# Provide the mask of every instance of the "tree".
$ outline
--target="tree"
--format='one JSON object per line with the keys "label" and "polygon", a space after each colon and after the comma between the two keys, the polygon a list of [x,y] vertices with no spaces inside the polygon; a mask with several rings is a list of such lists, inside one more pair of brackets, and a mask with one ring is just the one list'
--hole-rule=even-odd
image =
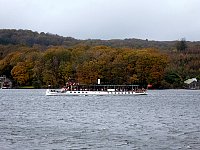
{"label": "tree", "polygon": [[179,40],[176,44],[176,47],[177,51],[185,51],[187,48],[187,43],[185,39],[186,38],[182,38],[180,42]]}
{"label": "tree", "polygon": [[145,49],[147,50],[138,51],[138,55],[137,53],[138,59],[136,63],[136,70],[137,76],[140,82],[142,82],[142,84],[155,83],[153,84],[159,87],[164,75],[164,71],[167,65],[168,61],[167,57],[159,52],[152,49]]}
{"label": "tree", "polygon": [[30,78],[30,75],[27,68],[26,63],[23,63],[22,62],[18,63],[12,70],[11,73],[13,77],[17,82],[18,83],[20,84],[18,85],[26,85],[26,84]]}

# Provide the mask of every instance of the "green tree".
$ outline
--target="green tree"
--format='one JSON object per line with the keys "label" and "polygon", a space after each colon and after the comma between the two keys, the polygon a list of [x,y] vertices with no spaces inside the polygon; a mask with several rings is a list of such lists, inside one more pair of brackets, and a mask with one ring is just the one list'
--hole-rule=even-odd
{"label": "green tree", "polygon": [[187,48],[187,46],[188,48],[187,43],[186,41],[183,37],[180,42],[179,40],[176,44],[176,47],[177,51],[185,51]]}

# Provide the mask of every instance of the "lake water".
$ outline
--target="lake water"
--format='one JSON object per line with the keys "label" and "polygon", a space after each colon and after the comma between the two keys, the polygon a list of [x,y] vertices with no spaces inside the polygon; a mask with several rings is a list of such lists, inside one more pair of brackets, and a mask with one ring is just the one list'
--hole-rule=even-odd
{"label": "lake water", "polygon": [[56,149],[93,149],[103,149],[108,150],[112,149],[150,150],[162,149],[171,150],[181,149],[185,150],[190,149],[200,149],[200,91],[184,90],[156,90],[148,91],[149,95],[139,96],[115,96],[111,97],[107,96],[80,97],[63,97],[65,96],[51,97],[45,96],[45,90],[0,90],[0,150],[8,150],[12,149],[19,150],[27,149],[25,150],[39,149],[43,150]]}

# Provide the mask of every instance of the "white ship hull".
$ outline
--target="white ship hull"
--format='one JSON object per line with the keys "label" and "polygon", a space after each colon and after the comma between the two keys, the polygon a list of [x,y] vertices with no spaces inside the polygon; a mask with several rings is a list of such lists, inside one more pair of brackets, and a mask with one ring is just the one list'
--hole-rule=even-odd
{"label": "white ship hull", "polygon": [[117,91],[67,91],[55,90],[47,89],[46,91],[46,95],[49,96],[106,96],[104,95],[110,96],[108,95],[113,96],[126,96],[141,95],[147,95],[146,91],[137,92],[131,91],[121,91],[123,92]]}

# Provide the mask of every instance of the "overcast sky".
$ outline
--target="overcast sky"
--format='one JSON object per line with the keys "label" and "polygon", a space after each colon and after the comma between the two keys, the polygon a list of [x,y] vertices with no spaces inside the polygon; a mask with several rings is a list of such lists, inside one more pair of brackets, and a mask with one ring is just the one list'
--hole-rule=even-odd
{"label": "overcast sky", "polygon": [[79,39],[113,39],[136,38],[154,40],[177,40],[182,38],[186,38],[186,40],[195,41],[200,41],[200,0],[0,0],[0,29],[28,29],[40,32],[48,32],[64,36],[70,36]]}

